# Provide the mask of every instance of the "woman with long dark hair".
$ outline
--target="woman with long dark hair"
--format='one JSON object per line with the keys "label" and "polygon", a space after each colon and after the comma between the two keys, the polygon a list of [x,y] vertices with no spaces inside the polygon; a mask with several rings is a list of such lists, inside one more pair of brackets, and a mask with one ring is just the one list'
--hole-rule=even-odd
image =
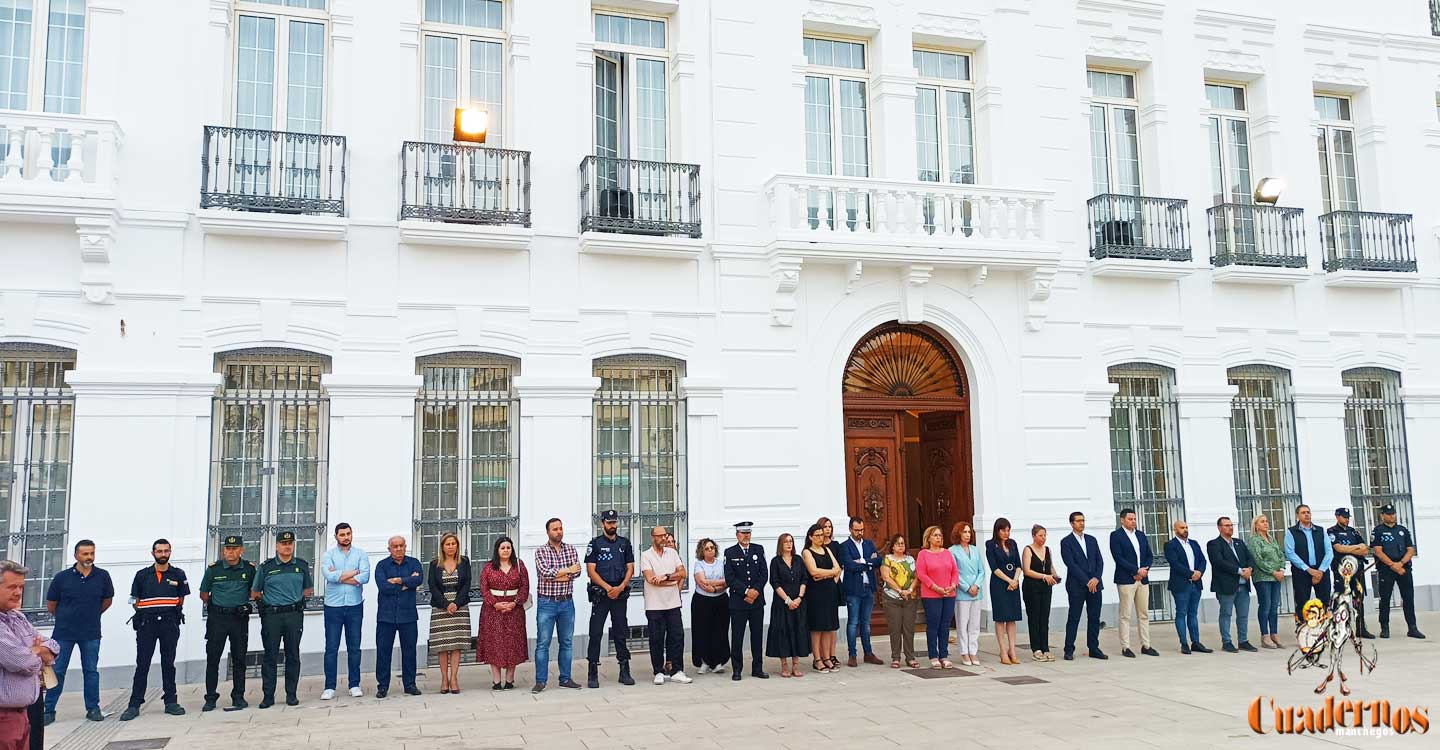
{"label": "woman with long dark hair", "polygon": [[1006,518],[996,518],[992,531],[992,537],[986,542],[986,556],[991,570],[990,589],[992,605],[992,617],[995,623],[1001,663],[1009,665],[1020,664],[1015,651],[1017,624],[1022,615],[1020,584],[1022,577],[1020,554],[1017,543],[1010,538],[1011,524]]}
{"label": "woman with long dark hair", "polygon": [[915,574],[916,559],[907,554],[906,540],[903,534],[896,533],[889,541],[880,571],[882,586],[883,609],[889,632],[892,668],[900,669],[902,656],[907,666],[913,669],[919,666],[914,654],[914,636],[918,606],[918,579]]}
{"label": "woman with long dark hair", "polygon": [[841,564],[826,544],[824,530],[820,524],[812,524],[807,531],[808,543],[801,556],[810,578],[808,586],[806,618],[811,637],[812,667],[815,671],[825,673],[839,669],[839,660],[834,656],[834,651],[839,624],[838,611],[839,588],[838,583],[841,573]]}
{"label": "woman with long dark hair", "polygon": [[723,672],[730,659],[729,636],[729,603],[724,572],[724,560],[719,557],[718,546],[711,538],[703,538],[697,544],[693,578],[695,590],[691,600],[692,659],[700,674]]}
{"label": "woman with long dark hair", "polygon": [[480,586],[483,600],[477,645],[477,660],[489,664],[492,672],[492,690],[513,690],[516,666],[528,660],[525,607],[530,598],[529,581],[524,563],[516,556],[513,541],[507,536],[502,536],[495,543],[491,559],[482,570]]}
{"label": "woman with long dark hair", "polygon": [[800,658],[811,653],[804,602],[809,578],[806,567],[795,550],[795,542],[792,534],[784,533],[777,540],[775,556],[771,560],[769,571],[769,582],[773,589],[771,616],[766,642],[766,655],[780,659],[782,677],[803,677],[799,664]]}

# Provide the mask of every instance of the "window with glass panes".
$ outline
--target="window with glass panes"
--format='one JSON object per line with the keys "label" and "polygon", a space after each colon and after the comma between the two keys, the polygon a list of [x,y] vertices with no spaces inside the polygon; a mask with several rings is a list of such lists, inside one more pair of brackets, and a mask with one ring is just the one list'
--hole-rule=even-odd
{"label": "window with glass panes", "polygon": [[1113,501],[1115,509],[1134,508],[1139,528],[1146,532],[1157,566],[1164,566],[1163,544],[1170,537],[1172,521],[1184,518],[1184,504],[1181,480],[1181,450],[1178,429],[1178,408],[1174,396],[1175,374],[1170,368],[1144,363],[1132,363],[1109,368],[1108,379],[1119,387],[1112,401],[1109,429]]}
{"label": "window with glass panes", "polygon": [[668,89],[666,68],[668,54],[666,21],[659,19],[598,12],[594,16],[595,49],[594,152],[596,156],[664,162],[668,154]]}
{"label": "window with glass panes", "polygon": [[[807,65],[805,77],[805,161],[807,174],[858,177],[869,177],[868,110],[866,45],[862,42],[806,36],[802,42]],[[836,212],[848,227],[869,226],[870,203],[867,197],[847,190],[840,194],[826,190],[810,192],[807,208],[810,226],[836,228]]]}
{"label": "window with glass panes", "polygon": [[688,547],[686,488],[685,402],[679,390],[684,371],[683,362],[662,358],[624,356],[596,360],[593,374],[601,380],[593,402],[593,484],[592,525],[599,531],[599,513],[613,509],[619,513],[621,533],[628,536],[639,549],[649,541],[651,528],[661,524],[671,531],[682,554]]}
{"label": "window with glass panes", "polygon": [[486,146],[503,146],[505,83],[505,5],[498,0],[425,0],[424,24],[422,29],[424,65],[422,139],[432,143],[448,143],[452,141],[455,108],[475,106],[489,113],[489,125],[486,135]]}
{"label": "window with glass panes", "polygon": [[66,373],[74,368],[75,357],[72,351],[37,345],[0,344],[0,516],[0,529],[6,533],[6,558],[21,562],[32,571],[27,578],[21,606],[27,611],[45,612],[44,596],[51,577],[67,566],[70,556],[66,550],[74,419],[74,395],[65,383]]}
{"label": "window with glass panes", "polygon": [[[61,114],[81,114],[84,65],[86,0],[0,0],[0,109],[40,111]],[[50,144],[52,162],[58,166],[52,169],[52,179],[62,180],[67,178],[72,140],[67,133],[58,132]],[[23,133],[13,133],[0,125],[0,162],[7,160],[11,148],[27,148],[23,143],[11,143],[24,138]]]}
{"label": "window with glass panes", "polygon": [[[915,105],[918,179],[922,181],[972,184],[976,182],[975,151],[970,56],[958,53],[917,49],[913,53],[914,66],[919,76]],[[935,231],[936,212],[953,208],[949,202],[927,198],[924,205],[924,225],[929,232]],[[967,212],[954,223],[969,229],[969,204],[959,204],[952,209]]]}
{"label": "window with glass panes", "polygon": [[1409,472],[1404,410],[1399,372],[1377,368],[1360,368],[1342,372],[1342,383],[1351,391],[1345,403],[1345,431],[1350,492],[1353,514],[1352,523],[1368,541],[1370,531],[1379,520],[1378,508],[1386,504],[1394,504],[1398,521],[1414,531],[1414,515]]}
{"label": "window with glass panes", "polygon": [[[218,559],[221,537],[238,532],[245,540],[245,558],[256,562],[275,555],[275,535],[282,530],[296,534],[296,556],[315,564],[325,547],[328,470],[329,404],[322,382],[329,360],[316,355],[289,350],[247,350],[217,356],[217,368],[223,379],[213,399],[208,540],[208,559]],[[323,586],[323,577],[316,575],[317,594]]]}
{"label": "window with glass panes", "polygon": [[[1240,85],[1205,82],[1212,196],[1212,205],[1235,204],[1244,206],[1252,203],[1248,116],[1245,87]],[[1218,214],[1219,220],[1212,222],[1212,230],[1220,234],[1216,244],[1233,253],[1255,253],[1255,216],[1251,210],[1235,210]]]}
{"label": "window with glass panes", "polygon": [[[1337,212],[1358,212],[1360,208],[1354,129],[1352,118],[1352,102],[1348,97],[1318,94],[1313,97],[1315,118],[1319,121],[1316,127],[1317,154],[1322,186],[1322,215]],[[1361,256],[1363,251],[1359,216],[1341,214],[1330,218],[1327,225],[1322,219],[1322,229],[1339,256]]]}
{"label": "window with glass panes", "polygon": [[1284,529],[1301,499],[1294,407],[1289,371],[1272,366],[1251,365],[1228,369],[1227,380],[1238,389],[1232,401],[1230,426],[1237,513],[1236,528],[1242,538],[1249,535],[1253,518],[1262,513],[1270,520],[1272,529]]}
{"label": "window with glass panes", "polygon": [[1138,103],[1135,74],[1097,70],[1088,70],[1087,77],[1090,99],[1090,129],[1092,160],[1092,190],[1094,195],[1114,194],[1136,196],[1141,195],[1141,175],[1138,133]]}
{"label": "window with glass panes", "polygon": [[[326,0],[235,0],[234,126],[238,128],[306,135],[321,134],[325,121],[326,56],[329,18]],[[236,138],[231,156],[240,193],[266,193],[277,179],[285,181],[287,193],[300,197],[319,197],[321,178],[321,149],[318,140],[301,137],[274,138],[258,135]]]}
{"label": "window with glass panes", "polygon": [[437,557],[440,538],[448,532],[459,536],[461,554],[468,556],[476,569],[476,582],[480,566],[490,559],[494,543],[503,536],[514,538],[518,509],[518,412],[512,381],[519,373],[519,361],[502,356],[457,353],[422,358],[417,364],[422,383],[416,402],[414,554],[423,561]]}

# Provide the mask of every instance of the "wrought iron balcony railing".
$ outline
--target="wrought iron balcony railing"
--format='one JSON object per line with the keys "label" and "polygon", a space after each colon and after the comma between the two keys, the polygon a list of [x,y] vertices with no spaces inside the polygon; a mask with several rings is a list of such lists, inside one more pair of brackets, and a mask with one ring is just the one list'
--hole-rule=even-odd
{"label": "wrought iron balcony railing", "polygon": [[527,227],[531,226],[530,187],[530,152],[464,145],[405,141],[401,151],[401,195],[400,218],[487,225],[509,224]]}
{"label": "wrought iron balcony railing", "polygon": [[1191,260],[1191,249],[1186,200],[1118,194],[1101,194],[1087,201],[1089,231],[1091,240],[1091,256],[1096,259],[1115,258],[1178,261]]}
{"label": "wrought iron balcony railing", "polygon": [[1431,26],[1431,33],[1436,36],[1440,36],[1440,0],[1429,0],[1429,11]]}
{"label": "wrought iron balcony railing", "polygon": [[648,235],[681,235],[693,238],[701,237],[699,165],[636,160],[587,155],[579,165],[580,231],[611,232]]}
{"label": "wrought iron balcony railing", "polygon": [[345,215],[347,146],[345,136],[263,130],[218,126],[205,126],[200,207],[276,213]]}
{"label": "wrought iron balcony railing", "polygon": [[1411,215],[1355,211],[1333,211],[1319,217],[1321,236],[1326,252],[1324,265],[1325,271],[1352,270],[1412,272],[1417,270]]}
{"label": "wrought iron balcony railing", "polygon": [[1214,266],[1241,265],[1292,268],[1304,268],[1307,264],[1303,215],[1303,209],[1262,205],[1227,203],[1215,206],[1207,210],[1207,222]]}

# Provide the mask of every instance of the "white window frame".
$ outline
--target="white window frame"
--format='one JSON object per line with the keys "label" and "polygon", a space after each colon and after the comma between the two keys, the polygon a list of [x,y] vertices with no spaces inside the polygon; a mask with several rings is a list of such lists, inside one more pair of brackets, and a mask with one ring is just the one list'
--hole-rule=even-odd
{"label": "white window frame", "polygon": [[[460,25],[425,20],[424,6],[425,0],[421,0],[420,54],[419,77],[420,107],[416,126],[421,140],[427,140],[425,117],[426,67],[426,50],[428,37],[441,37],[455,39],[458,58],[455,65],[457,89],[454,98],[458,106],[466,106],[473,101],[471,87],[472,67],[469,51],[470,43],[475,41],[501,44],[501,119],[491,119],[485,145],[489,147],[502,147],[510,130],[511,112],[512,72],[510,63],[510,37],[509,32],[512,10],[510,1],[502,3],[504,18],[500,29]],[[448,144],[452,140],[447,138],[439,142]]]}
{"label": "white window frame", "polygon": [[827,176],[843,176],[843,137],[841,123],[841,81],[857,82],[864,86],[865,96],[866,173],[873,177],[874,162],[874,134],[871,108],[869,102],[871,85],[869,68],[872,60],[870,45],[865,39],[806,32],[804,38],[861,45],[866,67],[860,69],[834,66],[812,65],[807,61],[803,68],[805,78],[824,78],[828,80],[830,100],[830,135],[831,171]]}
{"label": "white window frame", "polygon": [[[1174,368],[1142,362],[1129,362],[1108,367],[1107,380],[1120,386],[1119,380],[1152,380],[1157,383],[1156,395],[1124,395],[1118,387],[1112,402],[1107,434],[1113,504],[1116,512],[1127,507],[1135,510],[1142,529],[1150,536],[1156,567],[1166,566],[1159,546],[1168,535],[1169,528],[1153,528],[1150,519],[1159,517],[1161,508],[1165,510],[1165,520],[1156,526],[1167,526],[1185,517],[1182,444],[1175,391],[1178,376]],[[1123,451],[1128,455],[1128,496],[1122,498],[1117,491],[1121,477],[1126,473],[1116,466],[1115,457],[1120,451],[1115,435],[1123,430],[1127,438]],[[1148,473],[1162,475],[1167,489],[1163,494],[1147,490],[1144,475]],[[1159,469],[1142,467],[1143,456],[1157,451],[1163,464]],[[1140,413],[1152,411],[1158,416],[1158,424],[1148,428],[1141,426]],[[1160,444],[1146,443],[1142,438],[1150,431],[1159,429]],[[1116,414],[1125,413],[1125,426],[1116,426]]]}
{"label": "white window frame", "polygon": [[[1349,110],[1350,119],[1324,119],[1319,116],[1318,107],[1315,111],[1315,135],[1324,137],[1326,165],[1326,173],[1322,175],[1322,202],[1329,203],[1328,207],[1322,204],[1322,214],[1337,211],[1362,211],[1363,197],[1359,176],[1359,157],[1354,118],[1355,104],[1352,96],[1322,91],[1314,91],[1312,97],[1312,104],[1315,97],[1325,97],[1344,101]],[[1354,208],[1338,208],[1336,199],[1338,183],[1335,170],[1337,156],[1335,152],[1333,135],[1336,130],[1348,132],[1350,136],[1354,172],[1355,204]]]}
{"label": "white window frame", "polygon": [[[1227,381],[1238,388],[1231,405],[1230,432],[1237,510],[1246,523],[1236,523],[1241,538],[1249,537],[1250,521],[1258,512],[1267,512],[1274,529],[1284,525],[1283,521],[1293,517],[1295,508],[1302,502],[1302,487],[1299,469],[1298,432],[1296,425],[1291,373],[1285,369],[1267,365],[1243,365],[1227,369]],[[1239,390],[1242,380],[1269,384],[1271,395],[1247,396]],[[1239,476],[1246,475],[1251,492],[1242,493]],[[1267,468],[1278,476],[1278,486],[1267,477]],[[1242,437],[1243,445],[1236,442],[1236,437]]]}
{"label": "white window frame", "polygon": [[[1118,161],[1116,157],[1117,134],[1114,125],[1114,112],[1121,109],[1133,112],[1136,124],[1135,147],[1137,170],[1137,196],[1145,196],[1146,172],[1144,161],[1144,147],[1139,119],[1140,99],[1140,84],[1139,75],[1136,71],[1089,66],[1086,70],[1087,83],[1087,103],[1089,107],[1103,107],[1105,111],[1106,139],[1107,194],[1119,194],[1119,181]],[[1089,72],[1127,76],[1131,79],[1135,94],[1135,98],[1122,98],[1097,95],[1088,88]],[[1086,124],[1087,142],[1090,141],[1091,124],[1087,116]],[[1093,171],[1091,171],[1091,192],[1094,192]],[[1090,157],[1092,161],[1095,155],[1091,152]]]}
{"label": "white window frame", "polygon": [[[977,140],[975,117],[974,59],[972,53],[963,51],[920,46],[915,46],[912,52],[927,52],[961,56],[966,59],[967,78],[963,80],[920,76],[917,68],[916,94],[918,98],[921,89],[935,91],[939,178],[935,182],[946,184],[977,184],[979,180],[979,159],[980,145]],[[949,144],[950,127],[946,107],[946,92],[957,92],[968,95],[970,103],[970,140],[972,155],[972,179],[968,182],[954,182],[947,178],[956,170],[950,163]],[[917,179],[924,181],[917,173]]]}
{"label": "white window frame", "polygon": [[[1245,108],[1236,110],[1210,106],[1207,97],[1207,105],[1204,111],[1208,123],[1213,123],[1218,127],[1219,139],[1219,152],[1208,154],[1210,161],[1218,158],[1223,190],[1228,190],[1229,176],[1234,167],[1230,154],[1232,145],[1227,123],[1232,121],[1243,122],[1245,129],[1247,162],[1245,166],[1250,183],[1241,193],[1234,195],[1222,195],[1220,200],[1214,202],[1214,206],[1229,203],[1249,205],[1252,201],[1254,176],[1253,142],[1251,137],[1249,110],[1250,96],[1247,86],[1242,83],[1206,79],[1204,85],[1238,89],[1242,95]],[[1213,173],[1216,164],[1212,161],[1210,165]]]}
{"label": "white window frame", "polygon": [[289,132],[288,92],[289,78],[289,22],[296,21],[322,24],[323,58],[321,109],[316,135],[327,131],[330,110],[329,101],[332,91],[332,69],[334,58],[331,31],[331,6],[335,0],[328,0],[325,10],[319,10],[264,3],[251,0],[235,0],[231,18],[232,38],[229,53],[230,62],[226,104],[227,121],[238,127],[239,108],[237,103],[239,66],[240,26],[242,16],[274,18],[276,27],[275,42],[275,76],[273,84],[274,96],[270,131]]}
{"label": "white window frame", "polygon": [[[13,111],[45,112],[45,79],[47,65],[50,5],[56,0],[30,0],[32,8],[29,50],[29,57],[25,106]],[[78,112],[56,114],[80,114],[85,112],[86,99],[85,94],[89,68],[88,50],[91,29],[90,2],[86,0],[84,10],[83,42],[81,56],[81,76]],[[0,142],[0,149],[7,145]]]}
{"label": "white window frame", "polygon": [[[594,42],[594,65],[598,69],[602,59],[618,65],[620,106],[616,109],[620,119],[616,125],[617,133],[616,152],[612,158],[647,161],[670,162],[675,154],[675,127],[674,98],[670,83],[673,74],[672,53],[674,46],[674,26],[667,17],[624,10],[595,7],[590,14],[590,37]],[[661,159],[643,159],[636,154],[636,134],[634,129],[639,119],[638,62],[642,59],[657,61],[663,65],[666,94],[665,103],[665,153]],[[596,19],[601,15],[623,17],[658,22],[664,25],[665,48],[622,44],[599,41],[595,31]],[[591,109],[589,122],[590,152],[599,157],[597,123],[598,113],[595,109],[595,80],[592,74],[588,90]],[[618,60],[608,55],[621,55]]]}

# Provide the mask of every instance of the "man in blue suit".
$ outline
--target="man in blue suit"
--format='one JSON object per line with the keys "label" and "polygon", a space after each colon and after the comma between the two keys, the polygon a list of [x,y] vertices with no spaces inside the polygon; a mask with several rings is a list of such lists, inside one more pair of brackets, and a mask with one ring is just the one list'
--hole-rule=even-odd
{"label": "man in blue suit", "polygon": [[862,518],[853,515],[849,519],[850,537],[840,545],[844,573],[842,584],[847,604],[847,621],[848,667],[858,667],[856,640],[858,634],[863,650],[865,663],[879,665],[884,663],[873,653],[871,641],[871,622],[875,601],[876,570],[880,567],[881,561],[875,543],[864,536],[865,526]]}
{"label": "man in blue suit", "polygon": [[1187,522],[1176,520],[1173,525],[1174,537],[1165,544],[1164,553],[1170,569],[1168,587],[1175,602],[1175,624],[1182,654],[1199,653],[1210,653],[1213,651],[1199,642],[1198,611],[1203,586],[1202,579],[1206,566],[1206,559],[1197,541],[1188,539],[1188,526]]}
{"label": "man in blue suit", "polygon": [[[1230,518],[1222,516],[1216,521],[1220,535],[1207,543],[1207,550],[1213,569],[1211,575],[1211,591],[1215,593],[1220,607],[1219,629],[1222,639],[1222,650],[1232,654],[1240,650],[1255,652],[1256,648],[1248,642],[1248,623],[1250,586],[1253,567],[1251,555],[1244,542],[1233,537],[1234,525]],[[1232,611],[1237,620],[1238,649],[1232,640],[1230,630]]]}
{"label": "man in blue suit", "polygon": [[1073,660],[1077,633],[1082,607],[1087,615],[1087,642],[1088,654],[1091,658],[1102,659],[1108,658],[1099,648],[1100,613],[1103,585],[1102,581],[1104,562],[1098,542],[1093,536],[1084,533],[1085,518],[1082,512],[1072,512],[1068,518],[1073,532],[1061,541],[1062,558],[1067,568],[1065,582],[1068,599],[1068,609],[1064,655],[1065,660]]}
{"label": "man in blue suit", "polygon": [[1119,591],[1119,633],[1123,656],[1134,659],[1137,654],[1131,649],[1130,632],[1133,618],[1138,615],[1138,627],[1142,648],[1140,652],[1153,657],[1160,655],[1151,645],[1148,614],[1149,610],[1148,598],[1149,586],[1148,572],[1153,563],[1153,554],[1146,535],[1137,528],[1137,518],[1134,509],[1125,508],[1120,513],[1121,527],[1111,532],[1109,546],[1115,565],[1114,581]]}

